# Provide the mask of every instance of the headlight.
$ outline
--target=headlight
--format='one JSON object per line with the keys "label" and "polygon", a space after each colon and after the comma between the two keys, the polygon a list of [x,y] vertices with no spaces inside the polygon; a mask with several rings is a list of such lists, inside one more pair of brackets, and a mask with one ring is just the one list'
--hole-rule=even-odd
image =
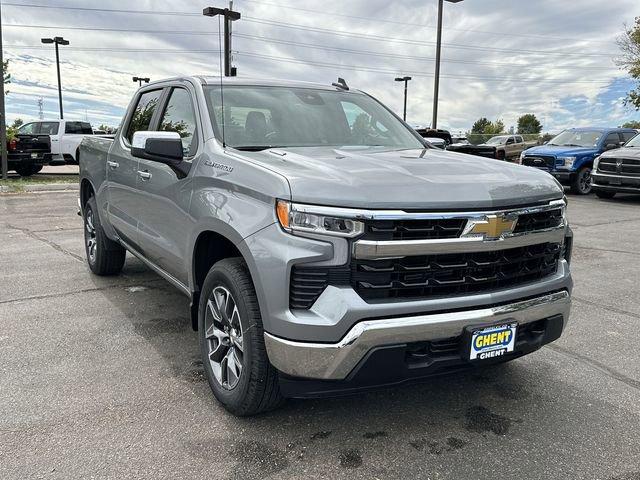
{"label": "headlight", "polygon": [[567,157],[558,157],[558,161],[559,160],[563,162],[559,167],[562,167],[566,169],[571,169],[577,157],[573,156],[569,156]]}
{"label": "headlight", "polygon": [[519,159],[518,163],[521,164],[522,164],[523,160],[525,156],[525,151],[522,151],[519,157]]}
{"label": "headlight", "polygon": [[600,159],[600,156],[597,156],[594,160],[593,167],[593,171],[597,171]]}
{"label": "headlight", "polygon": [[328,235],[343,237],[356,237],[364,232],[364,223],[353,219],[328,215],[324,213],[322,207],[292,203],[284,200],[278,200],[276,204],[276,211],[277,217],[282,228],[291,233],[299,232],[304,233],[310,233]]}

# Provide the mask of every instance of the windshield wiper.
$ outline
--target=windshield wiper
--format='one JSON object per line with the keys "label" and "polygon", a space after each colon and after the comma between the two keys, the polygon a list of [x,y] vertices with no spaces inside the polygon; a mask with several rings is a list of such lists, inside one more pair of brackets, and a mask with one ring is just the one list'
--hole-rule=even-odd
{"label": "windshield wiper", "polygon": [[276,145],[250,145],[246,146],[236,146],[232,147],[232,148],[243,151],[251,151],[255,152],[273,148],[283,148]]}
{"label": "windshield wiper", "polygon": [[575,144],[567,143],[569,144],[562,144],[562,146],[579,147],[583,147],[583,145]]}

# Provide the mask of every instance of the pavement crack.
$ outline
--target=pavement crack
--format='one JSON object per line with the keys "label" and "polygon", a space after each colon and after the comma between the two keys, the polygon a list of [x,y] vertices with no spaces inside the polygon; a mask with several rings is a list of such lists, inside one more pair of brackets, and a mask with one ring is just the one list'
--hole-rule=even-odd
{"label": "pavement crack", "polygon": [[30,296],[5,300],[0,300],[0,305],[5,304],[14,303],[33,300],[37,300],[57,297],[74,295],[91,292],[110,290],[120,288],[143,285],[147,285],[159,282],[166,282],[161,278],[141,282],[129,283],[122,283],[100,287],[89,288],[66,292],[62,292]]}
{"label": "pavement crack", "polygon": [[39,241],[48,245],[56,250],[73,258],[77,261],[84,263],[84,258],[72,252],[65,249],[58,244],[39,235],[28,229],[15,226],[10,224],[6,224],[7,228],[19,231],[23,233],[29,237]]}
{"label": "pavement crack", "polygon": [[596,223],[590,224],[584,224],[577,222],[571,222],[569,223],[573,226],[574,225],[578,226],[582,228],[586,228],[593,227],[609,225],[620,223],[631,222],[635,222],[640,221],[640,218],[632,218],[630,219],[626,219],[616,220],[605,222]]}
{"label": "pavement crack", "polygon": [[574,296],[572,298],[573,301],[577,301],[579,303],[584,303],[588,305],[604,309],[613,312],[632,317],[640,320],[640,314],[608,305],[597,302],[595,302],[582,298]]}
{"label": "pavement crack", "polygon": [[636,390],[640,390],[640,381],[625,375],[597,360],[582,354],[574,352],[564,347],[554,344],[547,344],[545,347],[550,349],[562,355],[570,357],[597,370],[614,379],[619,381]]}
{"label": "pavement crack", "polygon": [[633,255],[640,255],[640,252],[636,252],[621,250],[610,249],[591,247],[586,247],[582,246],[574,245],[574,248],[577,249],[589,250],[606,252],[613,253],[617,253]]}

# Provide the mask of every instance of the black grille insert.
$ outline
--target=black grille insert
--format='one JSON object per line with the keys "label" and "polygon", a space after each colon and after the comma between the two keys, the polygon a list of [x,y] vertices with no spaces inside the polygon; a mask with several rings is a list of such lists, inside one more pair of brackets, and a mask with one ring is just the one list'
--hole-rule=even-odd
{"label": "black grille insert", "polygon": [[547,243],[498,251],[419,256],[388,260],[353,260],[351,283],[360,296],[367,301],[390,299],[412,299],[483,292],[510,287],[540,279],[556,272],[562,245]]}
{"label": "black grille insert", "polygon": [[556,227],[559,227],[563,221],[561,208],[539,212],[522,214],[518,218],[514,233],[525,233],[538,231]]}
{"label": "black grille insert", "polygon": [[640,176],[640,160],[636,159],[618,158],[601,158],[598,165],[598,171],[606,173],[611,173],[623,175]]}
{"label": "black grille insert", "polygon": [[555,163],[556,159],[552,156],[541,156],[533,155],[531,156],[525,156],[522,161],[522,165],[540,168],[547,170],[555,170]]}
{"label": "black grille insert", "polygon": [[395,220],[371,220],[366,222],[365,227],[365,233],[362,239],[377,241],[414,240],[427,239],[437,239],[458,238],[462,233],[467,221],[463,218],[455,218],[453,219]]}
{"label": "black grille insert", "polygon": [[556,272],[562,249],[560,244],[546,243],[498,251],[404,257],[399,259],[377,260],[352,259],[351,264],[343,267],[315,267],[293,266],[290,284],[290,308],[309,309],[328,285],[341,286],[350,286],[366,301],[375,301],[401,299],[418,299],[436,296],[461,295],[484,292],[511,287],[541,279]]}

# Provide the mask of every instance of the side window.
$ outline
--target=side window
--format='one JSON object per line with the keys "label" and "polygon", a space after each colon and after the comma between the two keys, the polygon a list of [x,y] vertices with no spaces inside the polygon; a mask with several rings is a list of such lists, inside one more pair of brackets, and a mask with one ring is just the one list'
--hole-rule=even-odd
{"label": "side window", "polygon": [[637,134],[633,132],[622,132],[623,141],[626,143],[627,142]]}
{"label": "side window", "polygon": [[58,133],[59,127],[59,123],[57,122],[42,122],[40,125],[40,134],[51,135],[57,135]]}
{"label": "side window", "polygon": [[621,141],[619,136],[618,133],[610,133],[606,138],[604,145],[613,144],[618,145]]}
{"label": "side window", "polygon": [[194,155],[197,149],[196,120],[191,96],[187,90],[183,88],[174,88],[172,91],[161,120],[160,130],[176,132],[180,135],[182,142],[184,156],[189,157]]}
{"label": "side window", "polygon": [[148,131],[151,123],[152,118],[160,98],[162,90],[153,90],[142,94],[139,99],[129,123],[125,137],[130,144],[132,140],[133,134],[138,131]]}
{"label": "side window", "polygon": [[524,141],[522,136],[516,136],[516,143],[523,143]]}
{"label": "side window", "polygon": [[36,134],[38,129],[37,130],[38,123],[33,122],[35,123],[29,123],[24,125],[18,129],[18,134],[32,135]]}
{"label": "side window", "polygon": [[508,145],[516,143],[514,141],[514,137],[509,137],[507,140],[506,144]]}

